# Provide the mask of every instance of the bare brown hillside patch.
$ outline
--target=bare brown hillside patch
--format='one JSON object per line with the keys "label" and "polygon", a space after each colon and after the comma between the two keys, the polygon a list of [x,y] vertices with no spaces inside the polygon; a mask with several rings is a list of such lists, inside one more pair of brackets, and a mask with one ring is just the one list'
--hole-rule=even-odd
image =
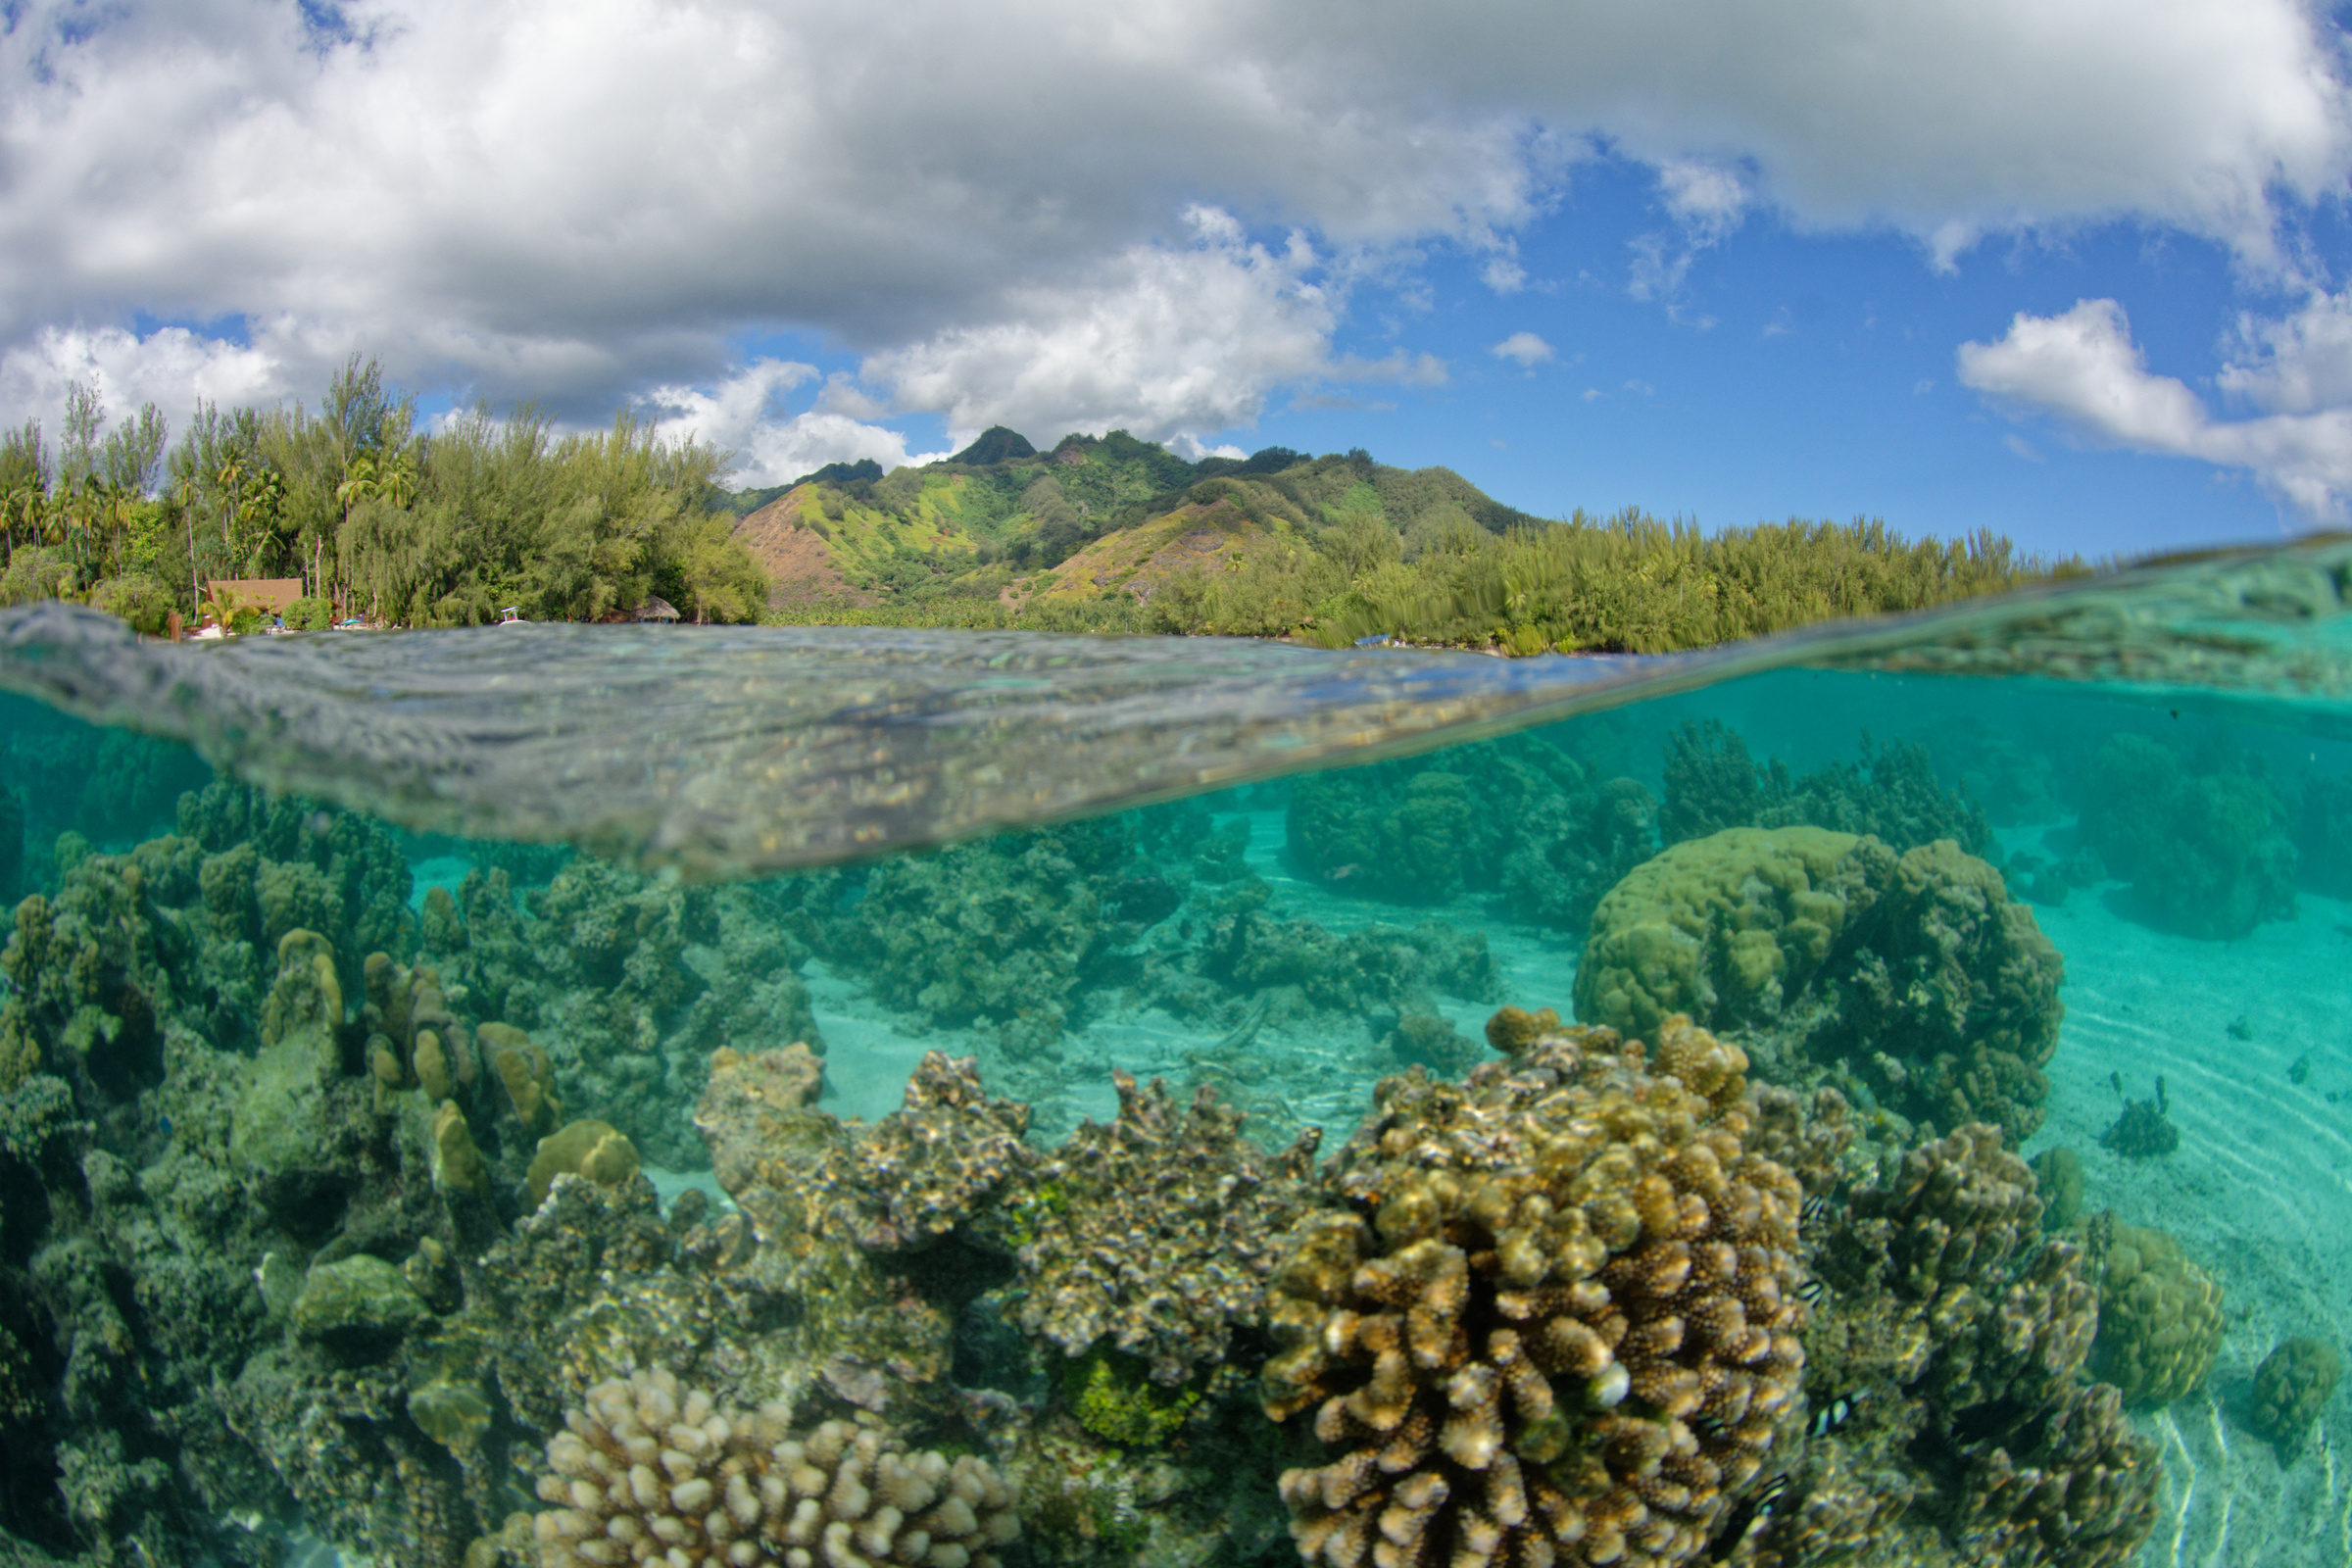
{"label": "bare brown hillside patch", "polygon": [[739,520],[732,532],[769,578],[768,605],[778,608],[831,601],[862,606],[876,603],[876,596],[855,588],[834,565],[826,539],[801,519],[803,500],[814,487],[808,485],[790,492]]}

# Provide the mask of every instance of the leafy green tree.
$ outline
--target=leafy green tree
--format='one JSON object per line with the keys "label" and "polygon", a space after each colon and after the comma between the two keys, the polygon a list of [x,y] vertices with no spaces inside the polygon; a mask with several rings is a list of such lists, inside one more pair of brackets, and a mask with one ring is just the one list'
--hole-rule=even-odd
{"label": "leafy green tree", "polygon": [[62,491],[77,490],[84,480],[94,473],[97,466],[99,432],[105,421],[102,402],[96,385],[78,379],[69,382],[57,465],[56,487]]}
{"label": "leafy green tree", "polygon": [[161,479],[169,433],[167,421],[153,402],[143,405],[134,417],[107,434],[96,451],[93,468],[105,483],[136,496],[152,493]]}
{"label": "leafy green tree", "polygon": [[22,428],[0,431],[0,493],[14,494],[25,488],[46,491],[49,479],[49,459],[44,447],[42,427],[38,419],[27,419]]}

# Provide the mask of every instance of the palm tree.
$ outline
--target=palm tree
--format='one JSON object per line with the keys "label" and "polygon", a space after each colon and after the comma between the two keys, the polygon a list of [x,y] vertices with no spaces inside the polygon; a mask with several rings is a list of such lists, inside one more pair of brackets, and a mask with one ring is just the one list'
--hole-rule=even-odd
{"label": "palm tree", "polygon": [[196,502],[202,490],[197,475],[191,472],[181,478],[176,488],[176,494],[186,521],[191,578],[191,607],[200,605],[203,597],[193,535],[193,527]]}
{"label": "palm tree", "polygon": [[219,467],[215,476],[215,482],[223,499],[222,533],[224,549],[233,554],[233,544],[230,537],[230,519],[244,475],[243,464],[237,456],[231,455]]}
{"label": "palm tree", "polygon": [[396,509],[406,510],[415,497],[418,476],[414,449],[404,448],[391,455],[381,468],[374,486],[375,495]]}
{"label": "palm tree", "polygon": [[45,495],[37,485],[23,484],[9,494],[6,504],[5,517],[8,557],[12,561],[15,549],[14,534],[20,520],[24,522],[37,545]]}
{"label": "palm tree", "polygon": [[[338,530],[339,552],[348,547],[342,542],[347,536],[351,511],[356,505],[381,495],[381,488],[376,480],[376,465],[367,453],[361,453],[350,460],[346,469],[346,476],[336,489],[335,496],[341,511]],[[315,545],[315,557],[319,546]]]}
{"label": "palm tree", "polygon": [[106,525],[106,542],[114,570],[101,575],[121,575],[127,564],[125,534],[132,518],[137,493],[128,487],[107,480],[100,487],[96,498],[98,511]]}

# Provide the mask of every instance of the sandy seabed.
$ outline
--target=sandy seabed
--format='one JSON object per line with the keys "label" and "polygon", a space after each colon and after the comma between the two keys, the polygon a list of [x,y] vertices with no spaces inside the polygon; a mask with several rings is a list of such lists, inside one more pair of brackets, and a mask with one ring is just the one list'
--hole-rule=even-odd
{"label": "sandy seabed", "polygon": [[[2164,1446],[2162,1518],[2139,1563],[2242,1568],[2339,1568],[2352,1562],[2352,1382],[2337,1389],[2312,1437],[2290,1460],[2245,1429],[2241,1418],[2255,1369],[2280,1339],[2303,1335],[2352,1348],[2352,904],[2304,896],[2296,920],[2261,926],[2245,939],[2218,944],[2165,935],[2122,918],[2101,899],[2081,896],[2035,914],[2067,959],[2066,1019],[2054,1062],[2050,1119],[2027,1151],[2072,1146],[2084,1163],[2086,1206],[2169,1231],[2223,1284],[2226,1339],[2206,1385],[2168,1408],[2134,1415],[2137,1426]],[[2181,1144],[2169,1156],[2128,1160],[2097,1143],[2123,1104],[2110,1076],[2120,1073],[2131,1097],[2145,1100],[2162,1074]],[[2299,1057],[2310,1063],[2304,1083],[2289,1076]]]}

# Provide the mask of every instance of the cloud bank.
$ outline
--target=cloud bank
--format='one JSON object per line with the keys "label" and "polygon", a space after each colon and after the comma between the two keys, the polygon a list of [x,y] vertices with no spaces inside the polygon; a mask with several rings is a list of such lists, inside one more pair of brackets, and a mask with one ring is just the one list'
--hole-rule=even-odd
{"label": "cloud bank", "polygon": [[[1694,255],[1759,210],[1806,227],[1893,226],[1946,265],[1983,235],[2130,217],[2222,242],[2252,271],[2292,272],[2279,211],[2340,188],[2352,164],[2352,123],[2329,24],[2300,0],[1667,0],[1636,8],[1594,0],[1181,0],[1113,14],[1069,0],[956,9],[898,0],[369,0],[301,9],[270,0],[19,0],[0,48],[0,417],[77,354],[172,410],[204,385],[311,390],[352,350],[379,354],[400,380],[500,399],[531,394],[582,418],[653,393],[716,423],[758,385],[760,415],[731,425],[755,467],[810,454],[875,455],[881,412],[938,414],[956,433],[1004,420],[1044,434],[1120,424],[1152,436],[1246,424],[1274,393],[1350,374],[1336,350],[1357,263],[1438,245],[1481,255],[1496,291],[1526,283],[1511,243],[1596,155],[1654,167],[1671,233],[1635,260],[1634,287],[1668,295]],[[778,328],[805,331],[864,358],[871,412],[781,410],[733,344]],[[110,338],[151,320],[239,324],[233,352],[173,327]]]}
{"label": "cloud bank", "polygon": [[2005,335],[1994,343],[1965,343],[1957,354],[1961,382],[1998,400],[2052,416],[2093,443],[2188,458],[2249,472],[2284,503],[2314,521],[2344,521],[2352,494],[2352,335],[2342,331],[2348,301],[2324,295],[2293,319],[2255,329],[2269,353],[2254,364],[2231,366],[2221,384],[2275,412],[2237,419],[2216,417],[2186,383],[2149,371],[2121,306],[2111,299],[2086,300],[2055,318],[2017,314]]}

